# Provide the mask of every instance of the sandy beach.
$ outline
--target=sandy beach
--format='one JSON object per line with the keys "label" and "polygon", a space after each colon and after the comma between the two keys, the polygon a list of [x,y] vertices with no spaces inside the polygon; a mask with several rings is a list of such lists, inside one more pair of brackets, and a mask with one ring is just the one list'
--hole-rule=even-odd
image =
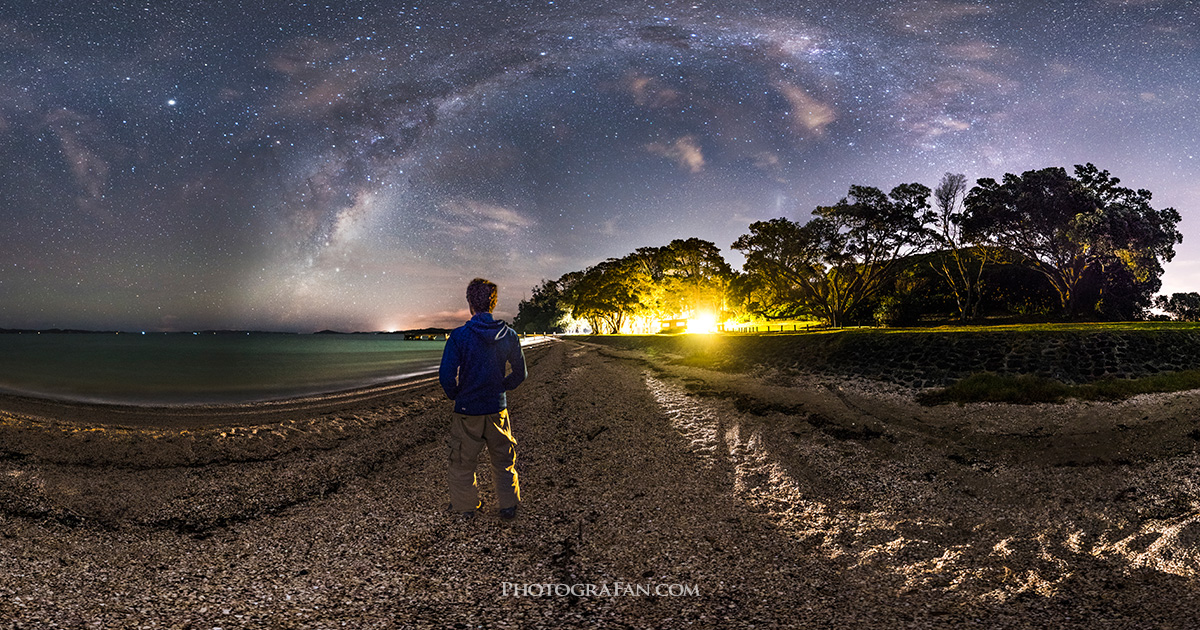
{"label": "sandy beach", "polygon": [[1200,600],[1200,392],[1143,396],[1124,402],[1030,406],[984,405],[921,407],[903,387],[763,368],[718,372],[671,359],[568,340],[528,348],[530,379],[510,396],[524,501],[514,523],[499,521],[487,467],[479,468],[485,511],[467,523],[446,512],[444,437],[449,404],[431,378],[315,399],[235,407],[119,408],[0,397],[0,627],[19,628],[806,628],[1194,628]]}

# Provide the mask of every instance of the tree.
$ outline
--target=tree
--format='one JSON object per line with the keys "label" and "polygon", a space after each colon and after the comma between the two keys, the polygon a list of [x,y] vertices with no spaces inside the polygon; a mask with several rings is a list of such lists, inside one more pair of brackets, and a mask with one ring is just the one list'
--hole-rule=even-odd
{"label": "tree", "polygon": [[1163,310],[1176,320],[1190,322],[1200,321],[1200,293],[1189,292],[1187,293],[1174,293],[1169,297],[1161,295],[1154,297],[1154,307]]}
{"label": "tree", "polygon": [[594,333],[619,333],[628,318],[642,310],[650,278],[628,257],[621,259],[609,259],[587,269],[573,281],[570,291],[565,297],[574,317],[588,321]]}
{"label": "tree", "polygon": [[1102,212],[1085,218],[1085,224],[1095,239],[1094,252],[1097,262],[1095,274],[1098,278],[1096,310],[1111,318],[1132,319],[1142,317],[1153,302],[1153,297],[1161,287],[1162,264],[1174,258],[1174,244],[1182,243],[1182,236],[1176,227],[1182,216],[1174,209],[1155,210],[1151,205],[1152,193],[1143,189],[1135,190],[1118,186],[1120,180],[1090,164],[1076,167],[1076,176],[1087,190],[1099,200]]}
{"label": "tree", "polygon": [[726,294],[726,308],[727,318],[743,322],[758,319],[814,319],[816,318],[801,292],[789,283],[776,281],[762,274],[735,272],[728,286]]}
{"label": "tree", "polygon": [[[985,266],[994,261],[995,248],[986,245],[987,237],[986,233],[970,233],[964,221],[964,213],[961,203],[967,191],[966,178],[963,174],[946,173],[933,192],[935,210],[931,216],[933,225],[932,233],[938,244],[946,251],[947,255],[931,258],[931,266],[946,282],[954,298],[959,320],[964,322],[977,316],[982,293]],[[985,228],[985,224],[977,224],[971,227]]]}
{"label": "tree", "polygon": [[664,313],[670,310],[665,292],[663,247],[641,247],[620,260],[631,266],[629,280],[635,284],[637,303],[631,310],[629,328],[636,329],[642,332],[650,332],[656,322],[662,319]]}
{"label": "tree", "polygon": [[726,310],[726,293],[734,273],[715,244],[698,238],[690,238],[685,240],[677,239],[659,250],[659,259],[662,271],[661,282],[665,310],[675,314],[692,314],[706,310],[717,316]]}
{"label": "tree", "polygon": [[876,296],[903,263],[903,258],[927,248],[931,234],[923,226],[930,221],[928,199],[931,189],[916,183],[898,185],[888,195],[873,187],[851,186],[847,197],[832,206],[815,208],[813,219],[802,225],[783,218],[751,224],[749,234],[739,237],[732,247],[743,252],[746,258],[744,269],[749,274],[759,275],[780,294],[798,291],[816,315],[833,326],[842,326],[855,309]]}
{"label": "tree", "polygon": [[570,316],[563,298],[563,292],[559,281],[551,280],[543,280],[541,284],[533,288],[531,298],[519,302],[519,309],[513,323],[516,330],[522,333],[560,333],[566,331],[566,321]]}
{"label": "tree", "polygon": [[650,332],[660,320],[709,309],[716,315],[724,310],[727,288],[733,273],[714,243],[695,238],[678,239],[663,247],[643,247],[622,258],[609,259],[584,271],[566,275],[559,280],[563,303],[569,307],[574,317],[588,321],[595,333],[615,333],[623,331]]}
{"label": "tree", "polygon": [[[1174,245],[1183,241],[1176,227],[1181,215],[1173,209],[1155,210],[1150,204],[1151,192],[1118,187],[1119,180],[1089,164],[1075,167],[1075,177],[1069,176],[1063,168],[1048,168],[1016,175],[1006,173],[1001,184],[990,178],[980,179],[965,199],[964,229],[973,234],[988,234],[991,246],[1008,248],[1024,256],[1029,266],[1045,276],[1059,296],[1062,314],[1069,316],[1077,315],[1080,284],[1090,276],[1106,275],[1109,266],[1123,266],[1135,282],[1142,286],[1140,300],[1147,304],[1163,270],[1161,264],[1174,258]],[[1105,286],[1101,279],[1100,300],[1104,300]]]}

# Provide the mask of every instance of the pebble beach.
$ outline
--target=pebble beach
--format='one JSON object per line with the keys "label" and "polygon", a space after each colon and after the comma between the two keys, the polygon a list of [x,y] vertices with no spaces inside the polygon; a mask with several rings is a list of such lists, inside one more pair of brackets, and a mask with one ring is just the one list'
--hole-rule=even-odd
{"label": "pebble beach", "polygon": [[499,520],[484,457],[478,471],[484,505],[479,517],[465,522],[447,511],[445,426],[451,407],[431,378],[319,398],[238,407],[125,409],[0,397],[0,628],[1195,628],[1200,592],[1200,392],[1147,395],[1118,403],[919,406],[904,387],[755,366],[722,372],[655,355],[564,339],[528,348],[529,379],[509,396],[524,501],[515,522]]}

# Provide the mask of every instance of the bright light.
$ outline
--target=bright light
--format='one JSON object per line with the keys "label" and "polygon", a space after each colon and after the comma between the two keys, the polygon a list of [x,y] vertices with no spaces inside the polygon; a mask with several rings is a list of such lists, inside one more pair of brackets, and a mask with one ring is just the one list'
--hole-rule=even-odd
{"label": "bright light", "polygon": [[694,315],[688,322],[687,330],[691,333],[713,333],[717,332],[717,317],[714,313],[703,311]]}

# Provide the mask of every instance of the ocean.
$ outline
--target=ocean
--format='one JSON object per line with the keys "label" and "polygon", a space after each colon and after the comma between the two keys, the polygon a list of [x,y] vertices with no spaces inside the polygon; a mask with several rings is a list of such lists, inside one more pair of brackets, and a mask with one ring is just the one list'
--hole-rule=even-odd
{"label": "ocean", "polygon": [[122,404],[208,404],[253,402],[324,393],[385,382],[436,371],[445,341],[404,340],[400,335],[299,335],[260,333],[35,334],[0,334],[0,392],[59,399]]}

